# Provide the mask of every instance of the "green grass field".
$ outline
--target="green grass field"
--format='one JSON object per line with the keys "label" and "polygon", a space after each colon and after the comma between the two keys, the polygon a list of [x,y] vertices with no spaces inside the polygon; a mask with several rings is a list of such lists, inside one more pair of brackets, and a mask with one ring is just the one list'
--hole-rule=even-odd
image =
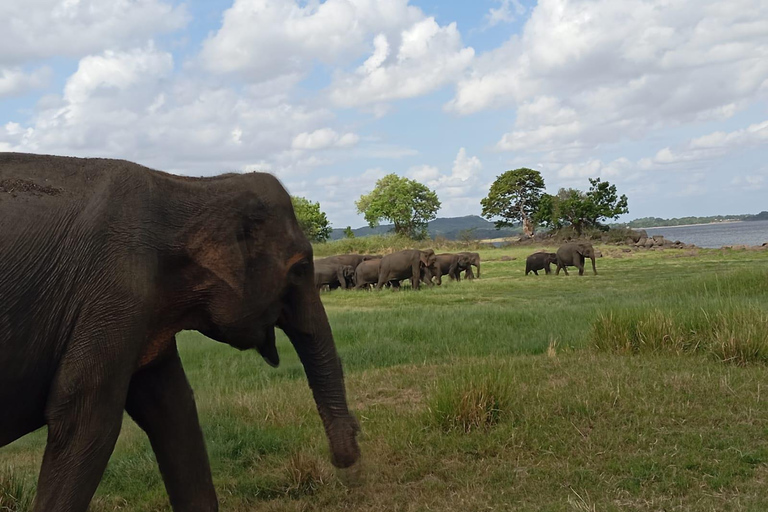
{"label": "green grass field", "polygon": [[[339,290],[322,295],[345,367],[350,404],[361,422],[362,465],[350,471],[338,472],[330,465],[325,438],[298,360],[284,337],[278,343],[282,365],[271,370],[256,353],[242,353],[189,332],[179,335],[182,358],[195,391],[222,511],[458,511],[507,510],[583,511],[666,510],[768,510],[768,251],[697,250],[624,253],[618,247],[603,247],[597,276],[523,276],[525,256],[538,248],[483,250],[482,279],[418,291],[348,292]],[[127,417],[118,443],[91,510],[170,511],[148,441]],[[0,511],[28,511],[45,439],[43,430],[0,449]]]}

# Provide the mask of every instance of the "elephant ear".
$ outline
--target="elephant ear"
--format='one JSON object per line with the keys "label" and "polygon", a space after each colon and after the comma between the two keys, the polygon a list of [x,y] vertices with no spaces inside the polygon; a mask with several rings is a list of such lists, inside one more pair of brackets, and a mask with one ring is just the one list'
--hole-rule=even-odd
{"label": "elephant ear", "polygon": [[420,252],[420,261],[423,267],[424,266],[428,266],[429,264],[428,260],[428,256],[425,252],[421,251]]}
{"label": "elephant ear", "polygon": [[579,255],[584,256],[585,252],[587,252],[587,247],[581,244],[580,244],[578,245],[577,246],[576,251]]}

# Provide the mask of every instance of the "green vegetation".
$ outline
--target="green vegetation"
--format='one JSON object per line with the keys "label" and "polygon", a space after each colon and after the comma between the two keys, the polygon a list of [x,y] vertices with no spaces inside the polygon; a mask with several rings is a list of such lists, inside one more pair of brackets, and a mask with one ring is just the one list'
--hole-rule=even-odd
{"label": "green vegetation", "polygon": [[[222,511],[346,511],[421,510],[686,511],[767,510],[768,446],[768,313],[768,250],[673,250],[624,253],[621,248],[603,245],[598,276],[523,276],[525,256],[544,246],[483,250],[483,279],[414,292],[330,292],[322,295],[345,367],[350,403],[362,426],[363,467],[339,473],[330,466],[324,434],[297,358],[284,336],[277,341],[283,364],[271,370],[254,352],[242,353],[188,331],[178,336],[184,363],[198,403]],[[118,444],[91,510],[96,511],[170,511],[148,440],[127,416]],[[46,436],[43,430],[0,449],[0,510],[27,511]],[[337,242],[362,244],[365,238]]]}
{"label": "green vegetation", "polygon": [[684,217],[680,218],[664,219],[656,217],[648,217],[636,219],[627,223],[619,225],[634,228],[659,227],[704,224],[747,220],[751,215],[726,215],[724,216],[694,217]]}
{"label": "green vegetation", "polygon": [[589,178],[590,188],[586,193],[572,188],[560,190],[556,196],[546,194],[542,197],[534,218],[537,223],[558,230],[569,225],[580,237],[586,230],[604,227],[600,224],[606,219],[615,218],[628,212],[628,201],[625,195],[618,196],[616,186],[597,178]]}
{"label": "green vegetation", "polygon": [[489,191],[488,196],[481,200],[482,210],[482,216],[489,219],[494,218],[498,219],[495,223],[497,229],[521,223],[527,236],[533,236],[533,225],[531,219],[536,213],[545,187],[543,179],[539,171],[526,168],[521,168],[514,170],[507,171],[496,178]]}
{"label": "green vegetation", "polygon": [[758,214],[754,215],[749,215],[744,218],[745,221],[751,221],[768,220],[768,211],[763,211]]}
{"label": "green vegetation", "polygon": [[319,203],[310,201],[305,198],[296,196],[292,196],[291,198],[298,223],[307,238],[312,242],[325,242],[330,236],[332,229],[325,213],[321,211]]}
{"label": "green vegetation", "polygon": [[422,239],[426,237],[426,228],[428,222],[435,219],[441,204],[435,192],[419,182],[393,174],[389,174],[378,181],[373,191],[366,195],[361,196],[355,203],[359,214],[363,214],[370,227],[378,226],[382,220],[386,220],[394,224],[394,232],[399,235],[407,236],[413,239]]}

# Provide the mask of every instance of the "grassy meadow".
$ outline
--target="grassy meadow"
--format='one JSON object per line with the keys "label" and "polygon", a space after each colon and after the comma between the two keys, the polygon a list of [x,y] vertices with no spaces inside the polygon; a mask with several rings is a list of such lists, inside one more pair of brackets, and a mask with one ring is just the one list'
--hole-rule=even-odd
{"label": "grassy meadow", "polygon": [[[284,336],[277,342],[283,364],[277,369],[269,368],[255,352],[242,353],[189,332],[178,335],[183,361],[195,391],[222,511],[451,511],[516,510],[568,511],[681,510],[768,510],[768,251],[676,250],[623,253],[620,247],[606,247],[597,263],[599,275],[524,276],[525,256],[541,247],[482,250],[482,278],[430,289],[374,292],[338,290],[322,294],[345,368],[350,403],[361,424],[362,463],[352,470],[337,471],[330,465],[327,444],[297,357]],[[164,511],[171,510],[147,439],[127,417],[118,444],[90,510]],[[0,449],[0,511],[26,511],[30,506],[46,434],[42,430]]]}

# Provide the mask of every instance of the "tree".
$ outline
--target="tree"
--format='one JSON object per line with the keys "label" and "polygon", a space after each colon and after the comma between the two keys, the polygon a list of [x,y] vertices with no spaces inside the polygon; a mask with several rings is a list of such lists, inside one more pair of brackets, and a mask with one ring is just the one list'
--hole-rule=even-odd
{"label": "tree", "polygon": [[544,225],[553,229],[559,229],[565,225],[571,225],[580,236],[585,228],[602,228],[601,221],[608,218],[615,218],[620,215],[628,212],[628,202],[625,195],[618,196],[616,186],[596,178],[589,180],[591,185],[589,191],[585,192],[571,188],[561,188],[555,196],[544,194],[539,201],[539,207],[532,218],[537,224]]}
{"label": "tree", "polygon": [[435,192],[419,182],[393,174],[389,174],[378,181],[374,189],[369,194],[361,196],[355,204],[359,213],[363,214],[370,227],[377,227],[382,220],[387,220],[394,224],[394,231],[398,234],[407,236],[416,239],[425,238],[427,223],[435,218],[441,204]]}
{"label": "tree", "polygon": [[299,225],[307,238],[312,242],[325,242],[330,236],[332,229],[327,218],[325,213],[320,210],[320,204],[316,202],[312,202],[305,198],[296,196],[291,196],[294,211]]}
{"label": "tree", "polygon": [[497,218],[495,225],[497,229],[506,226],[511,226],[517,223],[522,223],[524,231],[527,236],[533,236],[533,227],[532,216],[537,211],[544,188],[544,180],[539,172],[528,168],[520,168],[515,170],[511,170],[499,175],[490,188],[488,196],[481,201],[482,209],[482,216],[488,219]]}
{"label": "tree", "polygon": [[351,227],[352,226],[347,226],[343,231],[345,238],[355,238],[355,235]]}

